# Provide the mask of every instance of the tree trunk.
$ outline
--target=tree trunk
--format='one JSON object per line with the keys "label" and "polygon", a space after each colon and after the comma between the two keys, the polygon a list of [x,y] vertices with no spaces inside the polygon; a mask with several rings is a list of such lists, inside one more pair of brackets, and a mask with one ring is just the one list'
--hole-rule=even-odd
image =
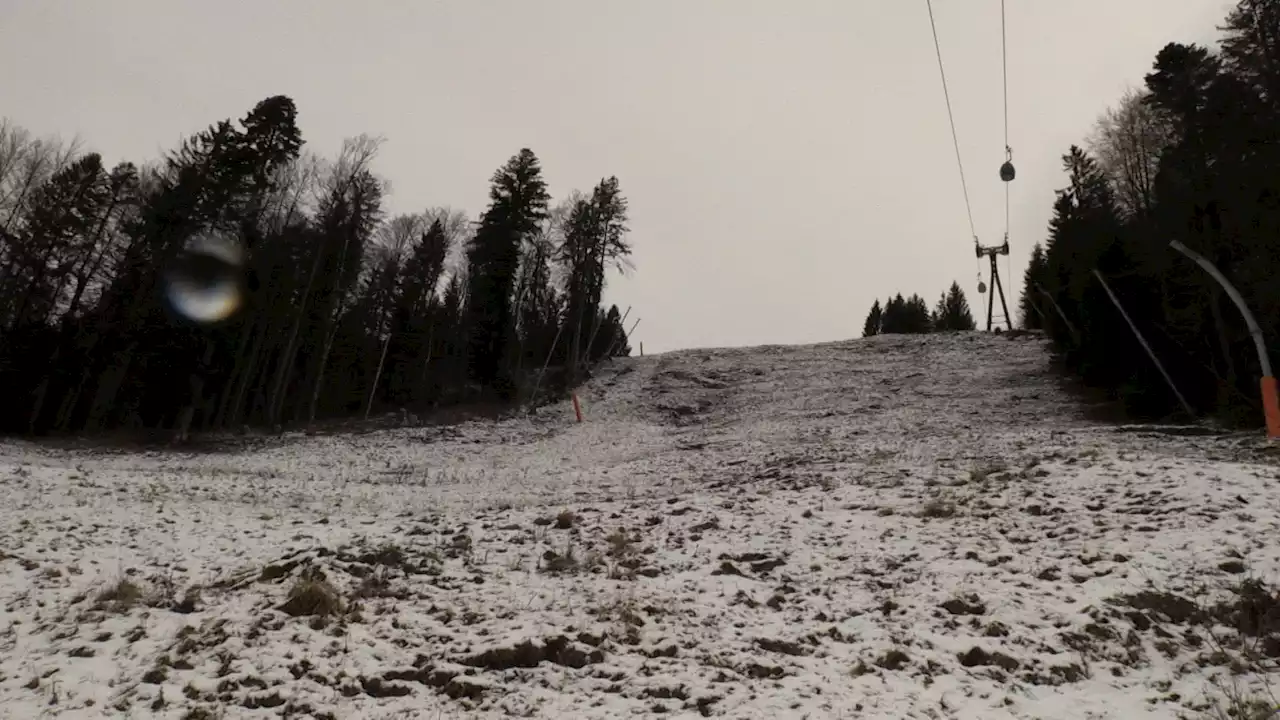
{"label": "tree trunk", "polygon": [[307,312],[307,304],[314,281],[325,253],[325,247],[329,244],[326,238],[316,250],[316,255],[283,351],[278,359],[276,374],[269,399],[267,422],[272,425],[278,424],[281,410],[284,401],[283,394],[293,368],[297,337],[302,322]]}
{"label": "tree trunk", "polygon": [[25,292],[20,295],[19,303],[11,316],[9,326],[10,331],[20,326],[29,307],[31,298],[35,293],[39,285],[45,278],[48,261],[48,252],[40,263],[40,268],[34,275],[29,283]]}
{"label": "tree trunk", "polygon": [[428,333],[425,356],[422,362],[422,369],[416,384],[414,393],[415,397],[410,399],[416,400],[418,396],[425,395],[425,386],[431,364],[432,357],[435,323],[435,315],[429,304],[428,313]]}
{"label": "tree trunk", "polygon": [[1215,287],[1210,290],[1210,308],[1217,335],[1219,348],[1226,370],[1226,375],[1230,388],[1220,388],[1218,400],[1219,407],[1229,402],[1229,393],[1238,387],[1236,367],[1226,329],[1224,318],[1222,314],[1220,301],[1222,293],[1221,288]]}
{"label": "tree trunk", "polygon": [[574,313],[575,317],[573,321],[574,327],[569,349],[568,364],[569,381],[571,385],[576,384],[579,376],[579,365],[578,361],[580,356],[582,333],[582,311],[583,303],[579,301]]}
{"label": "tree trunk", "polygon": [[327,324],[325,331],[325,339],[314,384],[307,414],[307,424],[313,423],[330,350],[344,309],[343,304],[343,299],[340,295],[343,275],[345,271],[345,262],[351,238],[354,230],[349,229],[343,232],[343,241],[336,268],[331,293],[335,296],[332,310],[326,314]]}
{"label": "tree trunk", "polygon": [[307,413],[307,425],[314,423],[328,358],[332,347],[333,341],[337,334],[339,322],[334,321],[331,328],[326,334],[322,351],[320,355],[316,376],[313,386]]}
{"label": "tree trunk", "polygon": [[120,194],[124,187],[117,187],[113,193],[110,201],[95,231],[83,264],[74,273],[77,281],[77,285],[67,310],[66,316],[74,317],[89,281],[98,271],[106,257],[108,248],[102,245],[106,229],[114,212],[120,205]]}
{"label": "tree trunk", "polygon": [[601,325],[599,314],[599,305],[597,304],[592,306],[593,312],[592,331],[589,336],[588,341],[583,357],[583,364],[589,368],[592,363],[592,355],[595,340]]}
{"label": "tree trunk", "polygon": [[249,374],[252,368],[246,365],[245,360],[252,338],[256,336],[258,324],[257,318],[251,316],[245,323],[230,375],[226,379],[219,397],[218,408],[211,421],[207,419],[201,424],[206,430],[210,427],[219,428],[224,427],[225,416],[230,403],[230,399],[234,396],[241,377]]}
{"label": "tree trunk", "polygon": [[27,196],[34,185],[37,175],[34,169],[27,176],[25,180],[21,191],[15,201],[13,207],[0,231],[8,232],[14,220],[21,212],[24,208],[24,204]]}
{"label": "tree trunk", "polygon": [[85,426],[86,430],[92,432],[102,429],[104,419],[115,400],[121,384],[128,371],[134,357],[134,344],[130,343],[125,349],[114,356],[114,360],[110,367],[101,377]]}
{"label": "tree trunk", "polygon": [[187,403],[179,412],[176,424],[176,441],[185,443],[188,439],[190,428],[195,412],[204,401],[203,394],[205,382],[205,373],[212,363],[216,349],[216,345],[210,337],[206,342],[206,347],[201,362],[192,375],[190,381],[190,396]]}
{"label": "tree trunk", "polygon": [[581,354],[584,316],[587,303],[587,297],[586,280],[582,277],[580,272],[576,279],[572,296],[570,302],[574,304],[572,321],[574,325],[568,356],[569,381],[572,386],[579,380],[579,361]]}
{"label": "tree trunk", "polygon": [[35,399],[29,416],[28,433],[35,435],[37,430],[39,418],[43,409],[51,379],[50,373],[57,368],[58,362],[62,354],[63,343],[65,342],[65,333],[60,333],[57,346],[48,364],[49,370],[43,376],[35,394]]}
{"label": "tree trunk", "polygon": [[[270,323],[264,323],[254,339],[246,369],[241,378],[230,409],[230,425],[240,425],[244,416],[244,406],[250,386],[255,384],[255,379],[261,382],[266,380],[267,372],[267,367],[259,368],[262,351],[266,344],[266,340],[270,327]],[[259,393],[261,388],[259,383]]]}
{"label": "tree trunk", "polygon": [[[90,360],[82,364],[80,378],[74,390],[64,396],[55,417],[54,427],[61,431],[67,431],[71,429],[71,422],[84,390],[94,373],[96,367],[92,360],[91,352],[84,355]],[[90,351],[94,349],[100,335],[100,330],[95,330],[91,336],[88,345],[81,347]]]}

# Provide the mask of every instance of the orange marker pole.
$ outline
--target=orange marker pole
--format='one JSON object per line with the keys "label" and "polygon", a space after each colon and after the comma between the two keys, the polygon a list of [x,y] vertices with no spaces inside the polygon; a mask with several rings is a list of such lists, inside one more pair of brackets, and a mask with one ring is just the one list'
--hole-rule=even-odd
{"label": "orange marker pole", "polygon": [[577,395],[574,392],[572,395],[572,401],[574,409],[577,422],[581,423],[583,419],[580,403]]}
{"label": "orange marker pole", "polygon": [[1255,344],[1262,376],[1261,386],[1268,436],[1273,439],[1280,439],[1280,402],[1277,398],[1277,381],[1274,375],[1262,332],[1253,315],[1239,293],[1211,262],[1198,253],[1187,248],[1177,240],[1172,240],[1169,245],[1198,264],[1220,284],[1241,313]]}
{"label": "orange marker pole", "polygon": [[1280,394],[1276,377],[1262,377],[1261,384],[1262,396],[1267,427],[1269,438],[1280,438]]}

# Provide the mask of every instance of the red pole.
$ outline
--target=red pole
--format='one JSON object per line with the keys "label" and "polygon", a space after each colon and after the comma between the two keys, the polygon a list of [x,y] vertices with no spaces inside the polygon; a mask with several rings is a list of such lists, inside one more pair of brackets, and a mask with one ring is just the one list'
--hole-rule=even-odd
{"label": "red pole", "polygon": [[574,409],[577,422],[581,423],[583,419],[580,403],[577,395],[574,392],[572,395],[572,401]]}
{"label": "red pole", "polygon": [[1263,377],[1261,381],[1261,387],[1268,433],[1270,438],[1280,438],[1280,394],[1276,377]]}

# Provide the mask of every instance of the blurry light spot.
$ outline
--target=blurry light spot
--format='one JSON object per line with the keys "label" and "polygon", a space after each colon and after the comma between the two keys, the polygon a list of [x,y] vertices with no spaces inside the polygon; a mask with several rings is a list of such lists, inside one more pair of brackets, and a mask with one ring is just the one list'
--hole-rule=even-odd
{"label": "blurry light spot", "polygon": [[244,253],[238,241],[230,236],[218,234],[201,234],[193,237],[165,275],[166,297],[175,311],[191,320],[202,323],[212,323],[227,319],[240,309],[244,301],[243,274]]}

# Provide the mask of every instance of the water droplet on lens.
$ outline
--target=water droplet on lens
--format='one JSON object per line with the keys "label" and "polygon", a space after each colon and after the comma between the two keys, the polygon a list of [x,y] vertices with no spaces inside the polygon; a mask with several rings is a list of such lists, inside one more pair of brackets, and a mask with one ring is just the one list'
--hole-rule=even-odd
{"label": "water droplet on lens", "polygon": [[165,275],[166,296],[175,311],[191,320],[202,323],[212,323],[227,319],[239,309],[243,302],[243,249],[233,237],[219,234],[202,234],[193,237]]}

